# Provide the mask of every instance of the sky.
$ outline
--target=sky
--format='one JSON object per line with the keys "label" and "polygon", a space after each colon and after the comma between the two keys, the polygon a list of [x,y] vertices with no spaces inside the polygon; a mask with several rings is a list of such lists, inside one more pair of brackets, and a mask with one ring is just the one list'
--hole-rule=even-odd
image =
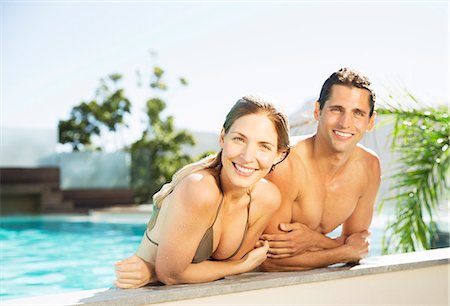
{"label": "sky", "polygon": [[[136,71],[147,77],[155,64],[165,69],[169,90],[164,96],[168,105],[164,115],[174,115],[176,126],[194,131],[219,132],[227,112],[238,99],[247,94],[260,94],[271,97],[289,114],[295,113],[305,102],[317,99],[322,84],[331,73],[342,67],[352,67],[368,75],[373,82],[377,95],[381,98],[396,90],[407,89],[420,100],[431,106],[448,103],[449,87],[449,1],[257,1],[58,1],[2,1],[1,7],[1,127],[20,127],[36,129],[56,129],[59,120],[68,119],[71,109],[83,101],[91,101],[101,78],[113,73],[120,73],[124,76],[123,85],[132,102],[132,115],[127,119],[130,128],[121,132],[128,143],[140,138],[145,121],[144,108],[146,99],[153,95],[150,89],[137,87]],[[179,76],[188,79],[189,86],[181,87],[176,84]]]}

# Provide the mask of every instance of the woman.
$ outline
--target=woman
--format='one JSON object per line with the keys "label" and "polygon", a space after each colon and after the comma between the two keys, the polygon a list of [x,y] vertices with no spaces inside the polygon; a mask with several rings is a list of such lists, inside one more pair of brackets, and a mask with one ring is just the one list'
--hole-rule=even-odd
{"label": "woman", "polygon": [[264,178],[274,166],[285,158],[289,150],[289,134],[287,118],[270,103],[253,96],[247,96],[238,100],[227,115],[220,137],[221,150],[216,155],[205,158],[198,162],[185,166],[174,175],[173,180],[154,195],[154,211],[136,255],[116,263],[117,287],[124,288],[135,288],[157,281],[169,284],[209,282],[228,276],[253,270],[264,261],[269,247],[267,242],[257,242],[271,216],[280,205],[281,196],[277,187]]}

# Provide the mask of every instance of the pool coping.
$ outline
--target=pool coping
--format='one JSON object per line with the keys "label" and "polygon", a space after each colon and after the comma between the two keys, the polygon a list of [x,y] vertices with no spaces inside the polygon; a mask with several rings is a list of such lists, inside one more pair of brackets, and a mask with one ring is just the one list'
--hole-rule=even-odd
{"label": "pool coping", "polygon": [[422,268],[440,265],[450,265],[450,247],[432,250],[383,256],[370,257],[363,259],[359,265],[335,265],[325,268],[296,272],[251,272],[229,277],[209,283],[166,286],[158,285],[152,285],[137,289],[124,290],[116,288],[106,288],[72,292],[54,295],[50,295],[2,301],[2,305],[127,305],[143,305],[177,301],[254,290],[302,284],[361,276]]}

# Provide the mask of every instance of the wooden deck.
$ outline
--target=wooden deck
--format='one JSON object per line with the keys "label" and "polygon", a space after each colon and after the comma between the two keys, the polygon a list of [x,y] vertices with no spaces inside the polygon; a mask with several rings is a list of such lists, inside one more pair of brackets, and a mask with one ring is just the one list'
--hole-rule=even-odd
{"label": "wooden deck", "polygon": [[87,210],[95,208],[106,208],[104,207],[133,205],[133,191],[130,189],[71,189],[69,190],[63,190],[63,194],[64,200],[71,201],[74,203],[74,206],[78,211],[83,210]]}
{"label": "wooden deck", "polygon": [[82,189],[60,190],[60,172],[59,168],[0,168],[0,193],[1,211],[1,215],[20,214],[55,213],[60,212],[68,213],[73,212],[85,212],[92,208],[104,208],[119,205],[133,205],[133,193],[131,189]]}

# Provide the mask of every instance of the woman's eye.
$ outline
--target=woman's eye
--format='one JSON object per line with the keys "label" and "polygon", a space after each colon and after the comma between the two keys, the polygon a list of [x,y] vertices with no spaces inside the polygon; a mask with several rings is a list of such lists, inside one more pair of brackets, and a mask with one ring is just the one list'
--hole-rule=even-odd
{"label": "woman's eye", "polygon": [[237,137],[239,136],[235,137],[232,139],[239,142],[244,142],[244,139],[241,137]]}

